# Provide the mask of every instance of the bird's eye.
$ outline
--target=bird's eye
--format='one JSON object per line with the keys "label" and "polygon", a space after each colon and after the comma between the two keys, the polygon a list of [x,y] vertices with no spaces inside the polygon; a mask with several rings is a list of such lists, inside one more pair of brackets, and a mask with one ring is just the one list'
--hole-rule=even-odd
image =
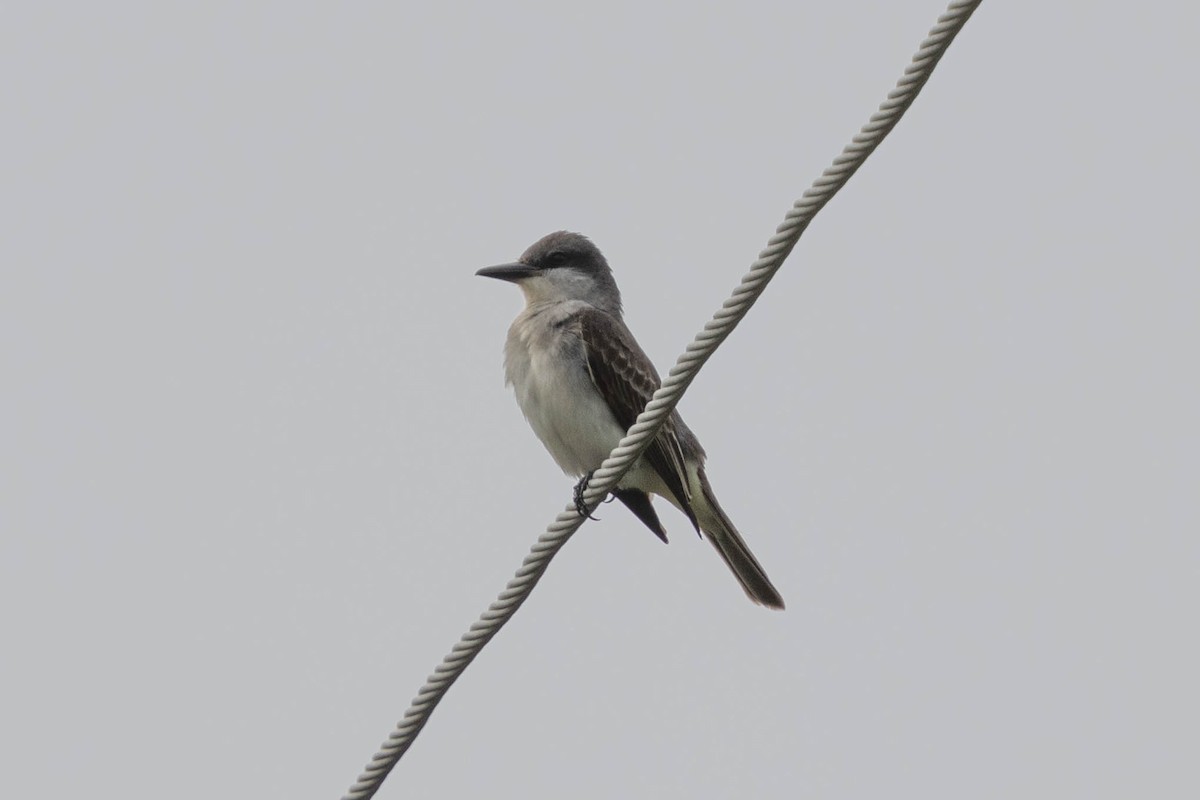
{"label": "bird's eye", "polygon": [[543,261],[545,268],[551,268],[562,267],[568,260],[566,252],[561,251],[554,251],[545,256]]}

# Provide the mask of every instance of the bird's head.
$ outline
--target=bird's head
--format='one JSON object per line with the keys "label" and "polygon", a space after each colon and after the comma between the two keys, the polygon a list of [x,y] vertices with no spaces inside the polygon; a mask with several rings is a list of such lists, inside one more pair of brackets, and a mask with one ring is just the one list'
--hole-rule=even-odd
{"label": "bird's head", "polygon": [[581,300],[616,316],[621,316],[620,295],[608,263],[598,248],[583,234],[560,231],[545,236],[528,248],[516,262],[481,269],[475,274],[516,283],[522,289],[528,305],[569,300]]}

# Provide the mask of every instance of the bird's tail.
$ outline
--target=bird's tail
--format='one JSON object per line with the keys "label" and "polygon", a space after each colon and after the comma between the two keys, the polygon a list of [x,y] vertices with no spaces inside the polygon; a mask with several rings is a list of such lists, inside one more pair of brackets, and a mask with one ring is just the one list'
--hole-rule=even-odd
{"label": "bird's tail", "polygon": [[719,504],[702,469],[697,474],[701,498],[693,497],[692,506],[701,529],[731,570],[751,600],[766,607],[780,610],[784,609],[784,601],[747,545]]}

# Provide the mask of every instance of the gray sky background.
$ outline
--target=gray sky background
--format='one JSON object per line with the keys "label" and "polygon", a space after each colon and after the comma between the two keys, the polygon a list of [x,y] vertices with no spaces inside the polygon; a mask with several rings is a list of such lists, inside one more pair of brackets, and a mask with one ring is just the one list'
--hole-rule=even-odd
{"label": "gray sky background", "polygon": [[[571,491],[503,388],[500,347],[520,293],[472,275],[560,227],[588,233],[607,254],[625,293],[628,323],[664,371],[735,285],[791,204],[874,110],[942,9],[939,3],[864,0],[848,3],[531,3],[426,7],[395,3],[15,3],[0,23],[0,370],[0,626],[0,796],[336,797],[348,787],[438,661],[501,588]],[[619,505],[604,506],[562,552],[529,602],[468,670],[383,789],[381,797],[764,798],[1196,797],[1200,434],[1195,8],[1188,4],[990,2],[976,14],[900,127],[812,226],[761,302],[701,374],[680,407],[705,444],[718,494],[789,603],[784,614],[756,608],[678,513],[663,508],[672,543],[663,547]]]}

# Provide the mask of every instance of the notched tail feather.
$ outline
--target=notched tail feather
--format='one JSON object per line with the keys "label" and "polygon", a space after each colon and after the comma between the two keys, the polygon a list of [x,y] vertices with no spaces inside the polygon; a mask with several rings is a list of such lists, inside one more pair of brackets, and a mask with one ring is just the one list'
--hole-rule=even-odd
{"label": "notched tail feather", "polygon": [[612,494],[619,500],[653,532],[666,544],[668,540],[666,532],[656,512],[651,503],[651,498],[647,493],[634,489],[615,489]]}

